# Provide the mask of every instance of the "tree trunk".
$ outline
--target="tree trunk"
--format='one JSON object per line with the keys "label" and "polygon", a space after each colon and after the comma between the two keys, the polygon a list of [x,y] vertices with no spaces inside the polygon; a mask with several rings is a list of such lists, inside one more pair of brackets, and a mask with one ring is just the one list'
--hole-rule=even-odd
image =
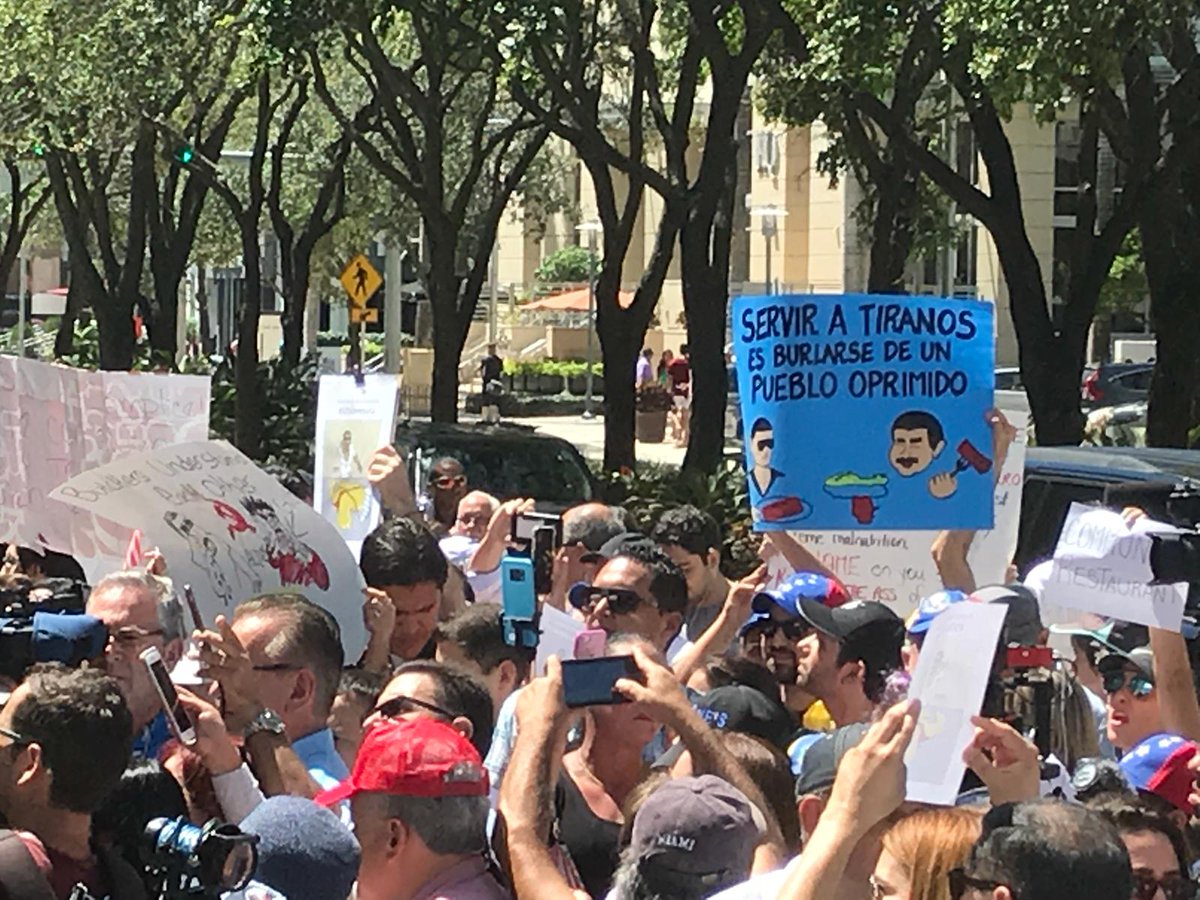
{"label": "tree trunk", "polygon": [[238,340],[235,363],[235,445],[251,459],[258,459],[261,447],[262,417],[262,389],[258,376],[258,351],[257,344],[261,307],[261,250],[259,242],[258,220],[256,215],[252,220],[239,223],[242,233],[242,249],[245,284],[239,317]]}
{"label": "tree trunk", "polygon": [[1200,212],[1189,208],[1179,182],[1173,179],[1162,184],[1146,207],[1140,223],[1144,257],[1151,298],[1151,323],[1156,336],[1156,362],[1150,387],[1147,438],[1148,446],[1187,447],[1192,418],[1191,399],[1196,386],[1200,381],[1200,303],[1196,303],[1195,290],[1200,278]]}
{"label": "tree trunk", "polygon": [[132,369],[135,352],[135,339],[133,323],[133,305],[129,299],[118,296],[108,296],[95,305],[93,311],[98,328],[99,348],[99,368],[103,370],[128,371]]}
{"label": "tree trunk", "polygon": [[64,314],[61,319],[59,329],[55,337],[54,354],[56,358],[61,358],[71,354],[74,349],[74,328],[80,312],[86,305],[83,292],[79,287],[73,257],[67,264],[73,268],[65,304]]}
{"label": "tree trunk", "polygon": [[[620,313],[614,300],[610,315],[597,314],[596,328],[604,364],[605,378],[603,407],[604,413],[604,451],[603,464],[606,471],[615,472],[624,469],[632,470],[635,464],[635,388],[633,375],[647,325],[636,323],[631,315]],[[597,290],[597,307],[599,312],[601,293]],[[626,377],[620,377],[620,373],[626,373]]]}
{"label": "tree trunk", "polygon": [[456,254],[457,234],[454,229],[426,220],[425,226],[428,237],[429,268],[426,283],[432,315],[433,377],[431,396],[431,416],[434,422],[455,423],[458,415],[459,366],[470,324],[470,311],[460,309],[460,281],[456,272]]}
{"label": "tree trunk", "polygon": [[290,367],[298,366],[303,355],[305,310],[309,292],[311,251],[301,260],[296,258],[303,251],[298,247],[291,252],[282,254],[283,258],[292,260],[283,266],[283,282],[284,308],[281,316],[282,336],[282,347],[281,356],[285,364]]}
{"label": "tree trunk", "polygon": [[201,264],[197,270],[197,296],[199,339],[202,356],[208,357],[216,353],[215,337],[212,333],[207,287],[207,268]]}
{"label": "tree trunk", "polygon": [[150,304],[153,314],[146,321],[149,343],[153,355],[174,362],[178,353],[179,289],[185,267],[176,265],[170,254],[164,250],[159,255],[152,251],[150,257],[154,286],[154,302]]}
{"label": "tree trunk", "polygon": [[876,195],[875,215],[873,220],[867,286],[868,293],[885,294],[905,294],[905,274],[914,239],[915,220],[919,202],[917,186],[919,174],[898,160],[895,152],[887,151],[890,161],[885,164],[886,177],[875,185]]}

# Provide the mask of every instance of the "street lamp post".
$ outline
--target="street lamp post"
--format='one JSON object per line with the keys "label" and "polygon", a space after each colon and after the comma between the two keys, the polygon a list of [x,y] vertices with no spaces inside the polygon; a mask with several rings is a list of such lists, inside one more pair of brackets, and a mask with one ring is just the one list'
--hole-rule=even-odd
{"label": "street lamp post", "polygon": [[773,204],[753,207],[749,210],[751,217],[758,216],[761,220],[761,232],[764,238],[765,254],[765,294],[772,295],[777,293],[772,269],[774,240],[778,232],[778,221],[787,215],[786,210]]}
{"label": "street lamp post", "polygon": [[587,234],[587,243],[589,254],[587,357],[585,409],[582,415],[584,419],[593,419],[595,415],[593,407],[594,375],[595,316],[596,310],[595,286],[596,236],[603,228],[598,222],[590,221],[577,226],[576,230]]}

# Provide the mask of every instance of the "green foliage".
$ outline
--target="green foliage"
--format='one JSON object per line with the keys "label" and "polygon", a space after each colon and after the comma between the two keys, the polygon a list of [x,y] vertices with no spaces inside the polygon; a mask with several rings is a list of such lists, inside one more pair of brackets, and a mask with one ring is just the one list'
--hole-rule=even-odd
{"label": "green foliage", "polygon": [[735,461],[727,459],[715,474],[706,476],[665,465],[640,463],[635,472],[607,473],[596,467],[595,474],[599,487],[600,499],[609,504],[624,506],[632,518],[631,527],[643,533],[649,533],[654,524],[665,511],[684,504],[691,504],[713,516],[721,527],[724,538],[722,549],[721,569],[727,577],[741,578],[756,566],[760,539],[753,531],[744,468]]}
{"label": "green foliage", "polygon": [[1149,289],[1142,252],[1140,233],[1133,231],[1127,236],[1119,254],[1115,259],[1101,291],[1097,312],[1101,315],[1132,312],[1139,309],[1149,294]]}
{"label": "green foliage", "polygon": [[587,282],[594,271],[598,271],[600,263],[595,254],[580,246],[566,246],[554,252],[539,265],[535,273],[537,280],[543,284],[565,284]]}
{"label": "green foliage", "polygon": [[[504,373],[511,375],[555,375],[569,378],[587,374],[587,362],[575,360],[518,360],[506,359],[504,363]],[[603,364],[596,361],[593,365],[593,374],[598,375],[603,375]]]}
{"label": "green foliage", "polygon": [[[258,389],[261,393],[263,417],[261,436],[261,451],[255,460],[291,488],[301,485],[311,486],[317,393],[318,356],[310,355],[303,358],[299,366],[290,369],[280,358],[260,362],[258,368]],[[235,388],[233,367],[229,361],[221,361],[212,372],[212,400],[210,408],[210,431],[213,437],[234,442]]]}

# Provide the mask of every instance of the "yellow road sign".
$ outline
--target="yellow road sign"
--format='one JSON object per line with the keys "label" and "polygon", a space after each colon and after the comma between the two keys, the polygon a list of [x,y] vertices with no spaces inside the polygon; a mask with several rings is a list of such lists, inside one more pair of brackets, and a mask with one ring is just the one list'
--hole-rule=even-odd
{"label": "yellow road sign", "polygon": [[339,279],[354,307],[363,307],[370,298],[382,285],[383,279],[365,255],[359,254],[352,259],[343,270]]}
{"label": "yellow road sign", "polygon": [[364,323],[362,322],[374,323],[378,322],[379,314],[379,309],[368,309],[360,307],[352,307],[350,310],[350,321],[353,323]]}

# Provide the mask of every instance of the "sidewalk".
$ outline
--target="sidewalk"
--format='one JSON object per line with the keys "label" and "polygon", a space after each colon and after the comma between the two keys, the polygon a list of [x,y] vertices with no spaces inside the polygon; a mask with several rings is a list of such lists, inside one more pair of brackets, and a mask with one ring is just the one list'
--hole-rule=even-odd
{"label": "sidewalk", "polygon": [[[575,445],[588,460],[601,460],[603,456],[604,432],[603,418],[599,416],[589,421],[578,416],[551,416],[508,419],[504,421],[532,427],[542,432],[562,438]],[[636,460],[680,466],[687,450],[667,442],[657,444],[637,442],[635,450]],[[726,450],[736,452],[740,447],[735,443],[727,443]]]}

